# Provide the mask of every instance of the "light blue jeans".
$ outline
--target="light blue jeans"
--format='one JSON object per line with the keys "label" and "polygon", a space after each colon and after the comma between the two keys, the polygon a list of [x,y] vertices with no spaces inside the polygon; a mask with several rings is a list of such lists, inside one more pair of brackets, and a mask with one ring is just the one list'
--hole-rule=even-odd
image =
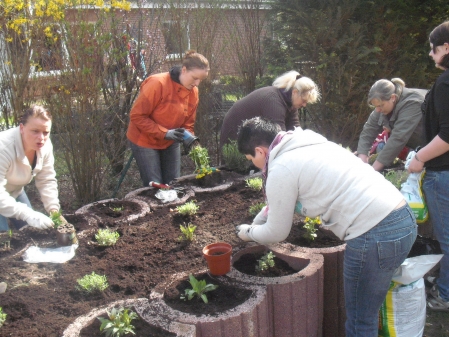
{"label": "light blue jeans", "polygon": [[130,146],[138,167],[141,179],[144,187],[148,187],[149,182],[152,181],[165,184],[169,184],[173,179],[180,176],[181,162],[181,156],[180,143],[175,142],[166,149],[158,150],[142,147],[130,142]]}
{"label": "light blue jeans", "polygon": [[[20,202],[25,204],[30,208],[32,208],[31,204],[24,190],[16,199],[17,202]],[[0,215],[0,231],[8,231],[9,229],[8,222],[8,218],[7,218],[2,215]],[[28,224],[24,221],[12,218],[9,218],[10,222],[13,224],[16,229],[19,229]]]}
{"label": "light blue jeans", "polygon": [[346,337],[378,337],[378,313],[388,291],[394,272],[406,258],[417,236],[417,227],[415,218],[411,209],[406,205],[392,212],[372,229],[356,238],[346,241],[346,247],[344,257],[344,281],[345,301],[347,318],[346,323]]}
{"label": "light blue jeans", "polygon": [[449,301],[449,171],[427,171],[425,175],[422,187],[425,197],[431,222],[432,222],[434,235],[440,245],[444,257],[440,260],[440,268],[439,275],[437,282],[440,297],[445,301]]}

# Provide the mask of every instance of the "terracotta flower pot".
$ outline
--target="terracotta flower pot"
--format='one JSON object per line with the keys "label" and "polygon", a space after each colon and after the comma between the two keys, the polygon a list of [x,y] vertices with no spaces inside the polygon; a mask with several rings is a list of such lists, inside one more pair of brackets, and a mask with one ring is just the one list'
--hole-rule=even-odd
{"label": "terracotta flower pot", "polygon": [[68,223],[67,223],[60,225],[56,230],[56,234],[57,242],[59,246],[69,246],[73,244],[77,244],[78,242],[75,229],[74,226]]}
{"label": "terracotta flower pot", "polygon": [[203,255],[207,262],[209,270],[212,275],[218,276],[227,274],[231,268],[231,260],[232,248],[230,244],[222,242],[210,244],[203,248]]}

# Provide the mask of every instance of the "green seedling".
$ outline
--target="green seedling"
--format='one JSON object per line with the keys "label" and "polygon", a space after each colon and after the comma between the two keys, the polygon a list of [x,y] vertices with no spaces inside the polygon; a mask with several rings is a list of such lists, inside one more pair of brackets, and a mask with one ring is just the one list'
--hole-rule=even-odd
{"label": "green seedling", "polygon": [[214,169],[210,167],[209,158],[207,149],[200,146],[196,146],[189,152],[189,156],[192,160],[194,163],[196,168],[195,171],[197,173],[196,178],[197,179],[203,178],[205,176],[212,173]]}
{"label": "green seedling", "polygon": [[306,233],[302,236],[306,239],[310,241],[313,241],[317,236],[316,232],[318,228],[319,227],[316,226],[321,224],[320,218],[318,217],[312,218],[306,217],[305,220],[303,228],[306,229]]}
{"label": "green seedling", "polygon": [[108,229],[99,229],[95,237],[97,241],[97,243],[101,246],[110,246],[115,245],[115,244],[120,236],[118,232],[114,231],[114,232]]}
{"label": "green seedling", "polygon": [[249,166],[249,162],[245,156],[238,151],[237,141],[233,140],[228,144],[223,145],[222,152],[224,161],[229,169],[238,171],[239,172],[246,172]]}
{"label": "green seedling", "polygon": [[191,201],[189,202],[188,202],[183,205],[177,206],[176,209],[180,215],[188,215],[190,216],[196,214],[199,208],[200,207],[196,205],[195,201]]}
{"label": "green seedling", "polygon": [[401,185],[407,180],[408,176],[409,175],[407,170],[390,170],[384,175],[387,180],[389,181],[399,190],[401,189]]}
{"label": "green seedling", "polygon": [[189,276],[189,283],[191,284],[192,288],[193,289],[185,289],[185,294],[181,295],[180,299],[186,300],[190,300],[195,296],[203,300],[207,305],[208,301],[207,296],[204,294],[207,292],[212,291],[218,288],[218,286],[216,285],[210,284],[206,284],[206,280],[197,280],[191,273]]}
{"label": "green seedling", "polygon": [[60,210],[59,211],[53,212],[50,215],[50,217],[53,223],[54,223],[54,227],[55,229],[57,228],[64,223],[62,219],[61,218],[62,214]]}
{"label": "green seedling", "polygon": [[10,244],[13,234],[13,232],[10,228],[7,233],[8,233],[8,239],[4,241],[3,240],[4,245],[4,249],[10,249]]}
{"label": "green seedling", "polygon": [[260,273],[265,271],[275,266],[275,262],[274,259],[275,255],[271,251],[262,256],[262,258],[258,260],[258,264],[256,267],[256,272]]}
{"label": "green seedling", "polygon": [[190,223],[186,226],[184,226],[180,225],[180,229],[182,233],[182,234],[179,238],[179,240],[193,241],[195,236],[195,234],[194,234],[197,227]]}
{"label": "green seedling", "polygon": [[116,213],[123,211],[124,207],[122,206],[118,206],[120,207],[110,207],[111,210]]}
{"label": "green seedling", "polygon": [[103,275],[104,276],[99,275],[94,272],[93,271],[91,275],[86,275],[80,279],[77,280],[78,285],[77,288],[79,290],[87,292],[87,293],[102,292],[108,287],[107,278]]}
{"label": "green seedling", "polygon": [[245,180],[246,184],[246,186],[253,190],[258,191],[262,190],[262,185],[263,183],[262,178],[257,177],[255,178],[247,179]]}
{"label": "green seedling", "polygon": [[138,315],[134,312],[128,309],[120,308],[119,309],[113,308],[111,312],[107,311],[108,318],[97,317],[101,321],[100,332],[105,333],[106,337],[119,337],[131,334],[135,335],[134,329],[135,327],[131,325],[131,321],[138,318]]}
{"label": "green seedling", "polygon": [[262,203],[257,203],[249,207],[249,211],[250,215],[254,216],[258,214],[262,209],[265,205],[265,203],[261,202]]}
{"label": "green seedling", "polygon": [[0,307],[0,328],[1,328],[6,320],[7,314],[4,313],[2,307]]}

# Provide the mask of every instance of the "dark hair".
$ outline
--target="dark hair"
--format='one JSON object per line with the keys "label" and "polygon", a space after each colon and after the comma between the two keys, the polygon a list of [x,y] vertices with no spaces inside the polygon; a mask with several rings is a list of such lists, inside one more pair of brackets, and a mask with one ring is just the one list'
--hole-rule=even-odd
{"label": "dark hair", "polygon": [[[434,28],[432,31],[429,36],[429,40],[431,44],[432,42],[433,48],[433,52],[436,53],[436,47],[443,45],[445,44],[443,43],[449,43],[449,21],[447,21]],[[444,68],[447,69],[449,68],[449,54],[447,54],[443,56],[439,65]]]}
{"label": "dark hair", "polygon": [[47,121],[51,121],[52,120],[52,116],[50,112],[45,108],[43,106],[37,105],[33,105],[24,112],[19,118],[19,122],[24,125],[26,124],[30,117],[39,118]]}
{"label": "dark hair", "polygon": [[278,133],[281,131],[281,127],[279,125],[261,117],[254,117],[254,118],[243,121],[238,131],[238,137],[237,141],[238,149],[242,154],[247,155],[255,156],[255,148],[260,146],[269,147]]}
{"label": "dark hair", "polygon": [[200,54],[193,50],[189,50],[185,52],[185,54],[182,65],[184,68],[185,66],[187,70],[196,69],[200,69],[209,71],[209,63],[207,59],[201,54]]}

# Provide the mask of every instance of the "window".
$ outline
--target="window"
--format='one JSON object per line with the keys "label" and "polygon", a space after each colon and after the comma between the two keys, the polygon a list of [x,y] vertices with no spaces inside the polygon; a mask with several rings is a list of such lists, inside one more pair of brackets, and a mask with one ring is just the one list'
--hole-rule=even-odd
{"label": "window", "polygon": [[163,23],[163,33],[165,41],[165,46],[167,54],[167,59],[180,59],[183,52],[191,48],[190,47],[189,28],[188,24],[184,22],[174,21],[167,21]]}

